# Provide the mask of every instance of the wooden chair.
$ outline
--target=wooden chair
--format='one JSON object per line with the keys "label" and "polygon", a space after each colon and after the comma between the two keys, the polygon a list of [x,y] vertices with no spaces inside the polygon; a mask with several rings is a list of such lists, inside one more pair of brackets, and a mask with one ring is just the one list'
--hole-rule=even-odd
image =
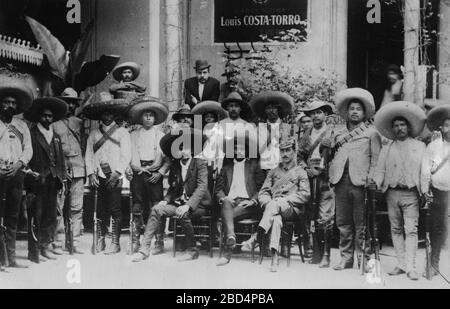
{"label": "wooden chair", "polygon": [[[236,236],[245,236],[249,238],[256,232],[258,224],[259,224],[259,220],[253,219],[244,219],[235,222],[235,232]],[[224,238],[223,226],[221,218],[219,218],[220,229],[219,246],[220,249],[219,258],[222,257],[223,252]],[[255,256],[254,252],[255,246],[254,244],[251,249],[252,262],[255,262]],[[237,243],[236,246],[242,246],[242,243]]]}
{"label": "wooden chair", "polygon": [[[214,231],[213,227],[214,221],[212,215],[206,215],[191,221],[194,229],[194,233],[195,239],[207,239],[208,243],[208,251],[211,258],[213,257],[213,243],[212,245],[214,235]],[[180,223],[180,219],[174,218],[173,216],[172,220],[173,228],[173,257],[177,256],[176,255],[176,250],[177,238],[183,237],[185,236],[182,231],[182,227]]]}

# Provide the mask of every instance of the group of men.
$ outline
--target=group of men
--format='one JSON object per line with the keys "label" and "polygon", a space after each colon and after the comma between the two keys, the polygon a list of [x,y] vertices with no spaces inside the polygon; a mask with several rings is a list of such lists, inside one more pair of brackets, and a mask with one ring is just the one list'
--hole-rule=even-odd
{"label": "group of men", "polygon": [[[229,264],[236,245],[253,248],[258,244],[265,252],[267,243],[272,258],[271,271],[277,271],[278,257],[290,243],[280,244],[283,222],[298,220],[304,239],[305,252],[312,263],[324,268],[329,267],[332,230],[335,223],[339,230],[339,247],[341,259],[332,269],[341,270],[353,267],[355,252],[359,266],[368,252],[364,243],[366,195],[368,190],[385,192],[388,208],[392,237],[399,264],[388,274],[395,275],[406,274],[412,280],[419,279],[415,265],[420,197],[431,203],[431,254],[434,274],[438,274],[440,251],[447,235],[448,198],[450,183],[446,175],[450,168],[450,104],[434,108],[427,114],[411,102],[391,102],[376,113],[373,95],[361,88],[346,89],[336,94],[335,106],[318,100],[309,103],[300,122],[309,117],[313,124],[300,134],[295,125],[282,122],[294,109],[294,100],[287,94],[274,91],[261,92],[247,102],[234,90],[219,104],[216,83],[208,77],[209,65],[204,61],[196,61],[197,77],[186,82],[185,104],[171,116],[175,123],[165,135],[158,125],[165,123],[169,115],[167,107],[157,99],[145,95],[145,89],[132,81],[137,66],[120,65],[115,74],[123,79],[118,85],[111,88],[114,98],[102,96],[101,100],[84,106],[81,113],[85,118],[99,121],[99,128],[91,130],[85,148],[81,139],[82,121],[73,115],[81,99],[69,88],[57,98],[33,98],[23,85],[0,85],[0,178],[4,224],[6,229],[7,259],[2,265],[20,267],[15,258],[15,244],[17,221],[25,174],[27,190],[34,195],[29,204],[29,259],[37,263],[43,258],[54,259],[54,254],[60,254],[54,240],[57,212],[57,192],[62,189],[66,191],[64,208],[75,239],[80,236],[84,179],[96,191],[99,218],[96,222],[97,240],[92,249],[107,254],[120,253],[120,234],[123,223],[121,209],[121,192],[124,181],[129,180],[133,204],[131,212],[133,219],[130,229],[132,245],[128,253],[134,263],[145,260],[152,254],[164,254],[164,234],[166,218],[171,217],[181,224],[185,237],[185,252],[180,261],[196,260],[199,255],[192,222],[208,214],[223,224],[224,253],[217,263],[219,267]],[[235,223],[244,219],[259,219],[257,232],[244,242],[236,237]],[[442,138],[435,139],[427,146],[416,138],[422,133],[426,122],[431,131],[441,131]],[[345,121],[345,125],[328,125],[326,120],[335,110]],[[125,116],[134,127],[131,132],[114,121]],[[264,121],[256,125],[246,121],[254,114]],[[31,124],[31,129],[14,114],[22,113]],[[107,249],[104,241],[111,225],[111,244]],[[129,100],[129,95],[117,96],[120,91],[140,93]],[[168,173],[168,189],[164,195],[163,176]],[[208,93],[213,93],[218,99],[208,99]],[[80,252],[75,241],[72,245],[75,252]],[[313,232],[313,245],[307,236]],[[369,120],[375,116],[375,127]]]}

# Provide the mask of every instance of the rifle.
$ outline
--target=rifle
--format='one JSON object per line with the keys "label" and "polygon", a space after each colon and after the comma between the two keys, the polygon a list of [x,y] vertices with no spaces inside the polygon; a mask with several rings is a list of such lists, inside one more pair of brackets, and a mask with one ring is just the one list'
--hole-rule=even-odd
{"label": "rifle", "polygon": [[423,208],[426,212],[425,223],[425,232],[426,230],[425,239],[426,257],[425,270],[425,276],[427,280],[432,280],[433,274],[433,268],[431,262],[431,251],[430,230],[430,203],[425,200],[425,202]]}
{"label": "rifle", "polygon": [[130,218],[129,225],[129,251],[131,256],[133,253],[133,234],[135,226],[134,225],[134,221],[133,206],[132,195],[130,190],[129,201]]}
{"label": "rifle", "polygon": [[375,191],[370,191],[371,197],[371,201],[372,223],[372,230],[370,234],[371,236],[371,245],[374,250],[375,258],[376,262],[375,263],[375,275],[377,278],[381,278],[381,273],[380,252],[380,245],[378,237],[378,229],[376,219],[376,200]]}
{"label": "rifle", "polygon": [[91,250],[92,254],[95,255],[96,255],[97,243],[98,242],[97,235],[98,224],[97,213],[97,204],[98,192],[97,188],[93,186],[94,200],[94,204],[93,221],[94,225],[93,232],[93,244]]}
{"label": "rifle", "polygon": [[[70,210],[70,201],[69,197],[70,195],[70,191],[66,190],[64,194],[65,195],[64,200],[64,204],[63,213],[65,229],[66,246],[68,250],[70,255],[74,255],[74,247],[73,232],[73,228],[71,215]],[[70,182],[67,182],[68,186],[66,187],[70,187]]]}
{"label": "rifle", "polygon": [[6,179],[2,179],[1,196],[0,217],[0,246],[1,254],[0,259],[1,257],[0,264],[0,271],[4,271],[3,265],[8,266],[9,264],[7,251],[6,240],[6,228],[4,225],[4,214],[6,206],[6,198],[7,184]]}
{"label": "rifle", "polygon": [[365,199],[363,207],[363,215],[364,219],[363,230],[362,237],[363,235],[362,244],[362,255],[360,267],[361,275],[364,275],[366,271],[365,267],[366,263],[366,253],[367,247],[366,249],[367,236],[369,228],[368,226],[369,222],[369,213],[367,208],[368,202],[368,190],[365,190]]}
{"label": "rifle", "polygon": [[[316,231],[315,222],[318,216],[320,205],[320,177],[318,176],[311,179],[311,198],[310,200],[312,212],[312,216],[310,219],[310,242],[312,237],[313,251],[313,261],[316,256],[320,251],[319,245],[317,239]],[[321,261],[316,261],[319,262]]]}

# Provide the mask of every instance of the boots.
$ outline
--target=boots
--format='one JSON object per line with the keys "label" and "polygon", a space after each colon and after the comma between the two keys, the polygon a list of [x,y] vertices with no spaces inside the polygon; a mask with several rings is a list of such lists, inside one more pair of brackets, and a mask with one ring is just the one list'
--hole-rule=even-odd
{"label": "boots", "polygon": [[155,236],[155,246],[152,251],[152,255],[159,255],[164,253],[165,252],[164,247],[164,234],[161,234],[159,231]]}
{"label": "boots", "polygon": [[330,245],[331,235],[331,230],[324,230],[326,231],[322,231],[323,238],[321,241],[321,249],[322,259],[319,265],[319,268],[326,268],[330,267],[330,253],[331,249]]}
{"label": "boots", "polygon": [[320,230],[316,230],[316,231],[313,235],[313,252],[312,259],[308,262],[311,264],[319,264],[321,261],[322,253],[321,244],[318,234],[320,234]]}
{"label": "boots", "polygon": [[119,244],[120,238],[120,223],[118,219],[114,219],[113,217],[112,222],[112,238],[111,245],[105,253],[105,255],[110,255],[115,254],[120,252],[120,242]]}

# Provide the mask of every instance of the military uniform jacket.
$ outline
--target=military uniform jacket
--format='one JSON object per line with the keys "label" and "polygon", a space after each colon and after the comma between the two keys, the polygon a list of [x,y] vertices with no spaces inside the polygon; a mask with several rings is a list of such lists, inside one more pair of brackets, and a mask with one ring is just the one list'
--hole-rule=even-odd
{"label": "military uniform jacket", "polygon": [[[298,208],[303,204],[307,203],[310,197],[310,184],[305,170],[294,163],[286,169],[282,168],[281,164],[276,168],[269,172],[258,196],[259,203],[264,207],[273,200],[277,200],[277,202],[287,202],[290,206]],[[286,179],[282,185],[278,185],[280,179]]]}
{"label": "military uniform jacket", "polygon": [[83,121],[76,117],[70,117],[53,123],[54,132],[55,132],[60,136],[62,144],[62,148],[64,152],[67,167],[69,174],[72,178],[81,178],[85,177],[85,162],[83,157],[82,144],[82,125]]}
{"label": "military uniform jacket", "polygon": [[208,190],[208,173],[206,161],[196,158],[192,158],[188,168],[185,180],[182,179],[182,171],[180,163],[180,160],[174,160],[171,165],[169,175],[169,187],[166,195],[164,199],[166,201],[170,204],[176,200],[183,197],[183,192],[185,192],[188,199],[186,203],[193,211],[198,207],[205,208],[209,208],[211,203],[211,196]]}

